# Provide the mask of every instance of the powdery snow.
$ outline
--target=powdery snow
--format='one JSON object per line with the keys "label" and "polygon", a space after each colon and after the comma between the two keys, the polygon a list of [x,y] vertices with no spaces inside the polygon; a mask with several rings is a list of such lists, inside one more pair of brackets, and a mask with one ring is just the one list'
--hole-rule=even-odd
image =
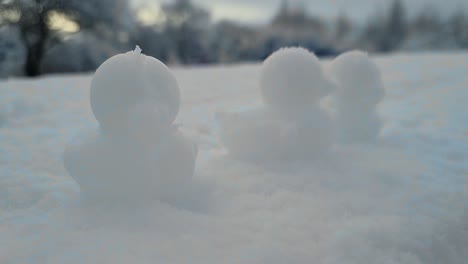
{"label": "powdery snow", "polygon": [[84,131],[94,131],[98,129],[90,108],[89,95],[90,76],[52,76],[36,80],[11,80],[0,82],[0,263],[232,263],[434,263],[465,263],[468,253],[465,248],[468,243],[468,155],[466,108],[468,78],[466,74],[468,54],[420,54],[383,57],[376,60],[382,74],[386,95],[378,109],[383,121],[382,135],[374,145],[343,145],[306,162],[279,162],[257,165],[232,158],[222,146],[218,138],[220,127],[214,120],[214,113],[258,108],[262,103],[258,82],[260,78],[260,65],[204,68],[181,68],[174,71],[181,89],[182,105],[176,123],[181,131],[200,145],[194,180],[202,186],[195,191],[173,185],[164,191],[181,199],[170,203],[162,201],[125,208],[111,204],[99,207],[87,206],[80,201],[78,186],[63,168],[62,155],[66,144]]}

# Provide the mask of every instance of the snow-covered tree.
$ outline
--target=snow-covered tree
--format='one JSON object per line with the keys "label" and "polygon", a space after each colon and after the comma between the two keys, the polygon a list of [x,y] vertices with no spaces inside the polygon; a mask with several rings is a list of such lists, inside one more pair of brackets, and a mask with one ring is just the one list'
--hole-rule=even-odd
{"label": "snow-covered tree", "polygon": [[334,42],[337,48],[344,50],[348,49],[353,46],[353,45],[356,40],[355,39],[354,40],[355,36],[353,33],[354,29],[353,21],[348,17],[346,13],[342,12],[340,12],[340,13],[337,17],[334,23]]}
{"label": "snow-covered tree", "polygon": [[460,8],[454,13],[449,22],[450,30],[456,44],[461,48],[468,48],[468,18],[465,13],[463,9]]}
{"label": "snow-covered tree", "polygon": [[207,30],[210,26],[211,21],[210,14],[207,10],[193,4],[191,0],[176,0],[173,2],[167,3],[162,6],[162,9],[166,16],[166,32],[173,42],[176,54],[181,63],[201,63],[209,61],[209,55],[207,49]]}
{"label": "snow-covered tree", "polygon": [[431,49],[447,47],[449,46],[454,47],[454,41],[448,32],[446,24],[435,7],[429,5],[420,11],[408,27],[409,33],[404,48],[410,50]]}
{"label": "snow-covered tree", "polygon": [[352,29],[352,22],[350,18],[344,13],[340,13],[340,14],[337,18],[335,23],[335,36],[336,40],[341,41],[345,38],[346,38]]}
{"label": "snow-covered tree", "polygon": [[364,30],[362,45],[366,46],[367,49],[385,52],[389,52],[401,47],[406,38],[408,25],[406,19],[406,12],[405,7],[401,1],[402,0],[394,0],[390,8],[387,12],[378,11],[371,17],[370,17]]}
{"label": "snow-covered tree", "polygon": [[165,32],[159,30],[153,26],[149,26],[139,25],[133,32],[133,36],[135,44],[139,45],[142,49],[145,54],[156,58],[164,62],[168,62],[171,50],[171,40]]}
{"label": "snow-covered tree", "polygon": [[82,31],[69,37],[62,41],[54,45],[46,51],[40,65],[41,71],[43,73],[59,73],[82,72],[90,72],[96,69],[106,60],[112,56],[120,52],[117,48],[107,42],[100,40],[96,35],[86,31]]}
{"label": "snow-covered tree", "polygon": [[386,34],[385,39],[386,39],[383,43],[382,47],[384,51],[393,50],[397,48],[402,44],[406,37],[407,22],[406,21],[406,11],[404,6],[401,0],[394,0],[390,10],[386,27]]}
{"label": "snow-covered tree", "polygon": [[220,62],[230,62],[247,61],[260,58],[258,54],[258,48],[261,38],[258,28],[250,27],[241,25],[227,21],[222,21],[216,25],[211,41],[210,48]]}
{"label": "snow-covered tree", "polygon": [[19,29],[16,27],[4,27],[0,27],[0,78],[6,77],[14,75],[22,75],[23,71],[24,63],[26,55],[26,50],[22,42],[20,35]]}
{"label": "snow-covered tree", "polygon": [[282,3],[277,13],[273,18],[271,24],[271,28],[279,34],[287,36],[289,38],[298,38],[311,37],[317,39],[322,39],[326,37],[327,32],[326,26],[320,18],[308,14],[306,8],[302,5],[298,5],[291,7],[288,1],[284,0]]}
{"label": "snow-covered tree", "polygon": [[53,27],[59,16],[64,21],[73,22],[76,26],[74,31],[81,29],[87,29],[95,31],[99,31],[99,36],[105,36],[110,32],[118,37],[123,37],[120,33],[132,23],[130,17],[130,10],[128,6],[128,2],[124,0],[13,0],[1,2],[2,7],[0,13],[1,21],[6,24],[13,24],[19,27],[24,45],[26,46],[27,52],[25,67],[25,73],[29,76],[35,76],[41,74],[40,65],[49,44],[60,41],[55,33]]}

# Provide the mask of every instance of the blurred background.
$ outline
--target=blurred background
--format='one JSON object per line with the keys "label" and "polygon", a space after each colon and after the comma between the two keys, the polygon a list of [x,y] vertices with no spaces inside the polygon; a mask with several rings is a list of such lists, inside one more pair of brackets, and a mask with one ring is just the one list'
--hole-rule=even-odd
{"label": "blurred background", "polygon": [[112,55],[133,49],[138,43],[145,54],[153,56],[171,65],[193,65],[223,63],[237,63],[263,60],[272,52],[283,46],[303,46],[313,51],[319,56],[333,56],[350,49],[360,49],[375,53],[432,51],[437,50],[450,51],[468,48],[468,0],[330,0],[326,1],[314,0],[222,0],[174,0],[170,1],[146,0],[0,0],[0,78],[15,76],[35,76],[54,73],[91,72]]}

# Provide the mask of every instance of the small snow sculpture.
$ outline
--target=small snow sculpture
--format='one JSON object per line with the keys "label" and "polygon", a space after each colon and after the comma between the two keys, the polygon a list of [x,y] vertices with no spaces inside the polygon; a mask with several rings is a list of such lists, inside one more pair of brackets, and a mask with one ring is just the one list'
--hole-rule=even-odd
{"label": "small snow sculpture", "polygon": [[334,85],[325,76],[318,59],[314,54],[303,48],[287,48],[277,51],[265,60],[262,67],[260,81],[260,87],[263,99],[265,105],[259,108],[239,113],[218,113],[217,118],[221,126],[220,137],[229,152],[237,156],[252,159],[298,159],[305,158],[322,153],[330,147],[334,140],[333,131],[330,119],[320,108],[319,103],[322,98],[332,92]]}
{"label": "small snow sculpture", "polygon": [[197,147],[183,135],[173,123],[180,108],[180,93],[176,79],[166,66],[154,58],[141,54],[139,47],[134,51],[114,56],[102,64],[96,72],[91,83],[91,104],[93,112],[100,125],[99,131],[94,131],[89,135],[81,135],[81,139],[69,145],[66,149],[64,155],[65,166],[69,173],[79,184],[84,198],[94,201],[106,201],[129,202],[174,197],[174,192],[185,188],[189,184],[194,171]]}
{"label": "small snow sculpture", "polygon": [[329,73],[336,83],[338,88],[333,95],[337,107],[336,122],[338,133],[338,137],[342,143],[358,143],[369,142],[375,140],[380,132],[382,125],[375,108],[384,96],[384,89],[379,69],[366,53],[358,51],[351,51],[343,54],[334,60],[330,66]]}

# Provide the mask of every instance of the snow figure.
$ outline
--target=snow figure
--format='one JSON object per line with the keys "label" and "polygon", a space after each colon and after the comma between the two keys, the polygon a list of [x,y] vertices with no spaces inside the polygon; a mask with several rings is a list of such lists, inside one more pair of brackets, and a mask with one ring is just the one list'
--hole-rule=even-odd
{"label": "snow figure", "polygon": [[220,138],[231,154],[252,159],[300,159],[319,154],[328,149],[334,141],[333,130],[330,119],[320,108],[319,103],[322,98],[332,92],[334,85],[325,76],[319,61],[314,54],[303,48],[287,48],[277,51],[264,61],[261,72],[260,85],[264,106],[253,110],[234,113],[219,113],[217,118],[221,126]]}
{"label": "snow figure", "polygon": [[379,70],[376,64],[374,64],[366,53],[358,51],[353,51],[345,53],[334,60],[331,65],[329,73],[331,77],[336,83],[338,88],[333,95],[337,107],[336,122],[339,140],[344,143],[357,143],[370,142],[376,139],[380,132],[382,123],[378,116],[376,109],[377,105],[384,98],[384,89]]}
{"label": "snow figure", "polygon": [[64,158],[65,166],[71,176],[78,182],[84,198],[96,201],[140,202],[155,199],[164,199],[172,197],[189,185],[194,171],[197,147],[183,135],[173,123],[180,108],[180,92],[175,78],[166,66],[154,58],[141,54],[139,47],[134,51],[114,56],[102,64],[96,72],[92,80],[90,97],[92,110],[100,125],[99,129],[71,144],[65,149]]}

